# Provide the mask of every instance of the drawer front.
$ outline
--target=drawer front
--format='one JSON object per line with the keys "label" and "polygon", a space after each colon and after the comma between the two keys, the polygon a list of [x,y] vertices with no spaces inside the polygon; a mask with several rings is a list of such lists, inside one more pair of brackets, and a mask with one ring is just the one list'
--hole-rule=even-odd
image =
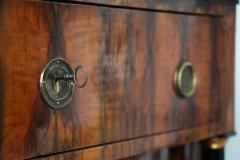
{"label": "drawer front", "polygon": [[[226,42],[220,37],[226,32],[223,27],[218,27],[219,17],[204,15],[181,14],[91,6],[41,2],[4,2],[3,7],[8,9],[1,11],[1,25],[0,29],[1,41],[1,61],[0,66],[4,77],[1,81],[3,95],[1,99],[2,104],[1,137],[2,144],[1,153],[4,158],[28,158],[36,156],[96,146],[163,134],[178,132],[182,130],[198,131],[198,139],[232,130],[231,116],[232,112],[232,88],[230,83],[232,75],[232,56],[226,52],[227,48],[223,46]],[[71,103],[63,108],[56,110],[51,109],[44,101],[39,90],[39,79],[42,69],[49,60],[58,57],[64,58],[73,67],[81,63],[86,67],[88,74],[88,83],[84,88],[76,89]],[[180,98],[175,92],[173,82],[175,73],[180,63],[186,59],[192,63],[197,75],[197,86],[195,94],[189,98]],[[189,139],[194,140],[194,136],[188,133]],[[225,80],[226,76],[230,77],[229,81]],[[205,128],[202,132],[200,128]]]}

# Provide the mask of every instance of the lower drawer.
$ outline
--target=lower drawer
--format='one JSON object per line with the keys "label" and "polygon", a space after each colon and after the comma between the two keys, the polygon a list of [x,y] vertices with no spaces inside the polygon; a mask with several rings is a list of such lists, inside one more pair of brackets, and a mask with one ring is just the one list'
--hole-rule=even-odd
{"label": "lower drawer", "polygon": [[[230,25],[222,26],[221,17],[207,15],[181,14],[101,7],[44,2],[21,2],[5,1],[1,12],[0,41],[0,68],[4,78],[1,79],[1,125],[2,157],[10,159],[21,158],[27,158],[72,150],[96,147],[103,145],[119,145],[116,149],[121,149],[125,142],[129,142],[126,146],[130,148],[132,143],[141,147],[144,142],[147,146],[146,150],[182,143],[232,131],[232,82],[233,58],[232,53],[228,54],[227,48],[233,47],[224,41],[224,37],[231,40],[232,33],[225,28],[233,27]],[[88,84],[83,88],[75,90],[72,101],[63,108],[54,110],[47,105],[40,93],[39,86],[39,78],[42,70],[49,60],[59,57],[63,58],[73,67],[81,63],[86,67],[88,74]],[[183,61],[189,61],[193,66],[197,81],[195,93],[187,99],[178,95],[174,86],[174,77]]]}

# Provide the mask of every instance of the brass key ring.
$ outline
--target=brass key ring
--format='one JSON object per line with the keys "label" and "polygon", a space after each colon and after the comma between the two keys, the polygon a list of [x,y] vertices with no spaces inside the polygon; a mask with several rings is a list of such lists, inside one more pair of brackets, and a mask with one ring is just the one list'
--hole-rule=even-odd
{"label": "brass key ring", "polygon": [[[86,69],[83,65],[78,65],[75,69],[74,76],[74,80],[75,84],[78,88],[82,88],[82,87],[86,86],[88,78],[87,70]],[[80,68],[81,69],[84,71],[84,81],[80,84],[77,77],[77,74]]]}

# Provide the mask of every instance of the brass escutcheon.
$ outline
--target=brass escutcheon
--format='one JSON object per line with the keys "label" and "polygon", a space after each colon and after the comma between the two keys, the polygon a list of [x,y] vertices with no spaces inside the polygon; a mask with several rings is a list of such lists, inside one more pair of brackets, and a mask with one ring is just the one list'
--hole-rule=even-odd
{"label": "brass escutcheon", "polygon": [[[75,88],[75,86],[79,88],[86,86],[88,78],[88,76],[87,71],[83,65],[77,65],[74,71],[68,63],[68,62],[61,58],[56,58],[51,60],[46,64],[46,65],[43,70],[40,77],[40,91],[42,95],[42,96],[47,104],[54,109],[58,109],[63,107],[70,103],[71,99],[72,99]],[[77,78],[77,73],[81,71],[84,75],[84,79],[80,81],[78,77]]]}
{"label": "brass escutcheon", "polygon": [[177,94],[179,96],[182,98],[187,98],[193,96],[194,92],[195,94],[197,83],[197,75],[194,69],[192,64],[188,61],[184,60],[185,61],[182,61],[179,67],[175,73],[174,76],[174,87]]}

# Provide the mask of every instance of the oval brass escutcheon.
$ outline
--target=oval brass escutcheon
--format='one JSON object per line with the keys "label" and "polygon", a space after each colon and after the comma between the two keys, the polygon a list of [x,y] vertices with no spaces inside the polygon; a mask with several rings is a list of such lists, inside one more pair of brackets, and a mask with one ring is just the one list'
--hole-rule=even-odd
{"label": "oval brass escutcheon", "polygon": [[[43,97],[47,104],[51,107],[55,109],[61,108],[67,105],[71,101],[75,87],[76,86],[80,88],[85,86],[87,82],[87,70],[82,65],[78,65],[74,72],[72,68],[71,67],[64,59],[60,58],[50,60],[47,65],[44,68],[41,74],[40,79],[40,90]],[[81,86],[77,83],[77,73],[79,70],[80,67],[84,72],[85,77],[83,82]]]}
{"label": "oval brass escutcheon", "polygon": [[183,98],[191,97],[195,92],[196,91],[197,81],[197,76],[192,64],[191,63],[187,61],[183,61],[180,65],[179,67],[175,73],[174,78],[174,87],[176,91],[177,95],[178,95]]}

